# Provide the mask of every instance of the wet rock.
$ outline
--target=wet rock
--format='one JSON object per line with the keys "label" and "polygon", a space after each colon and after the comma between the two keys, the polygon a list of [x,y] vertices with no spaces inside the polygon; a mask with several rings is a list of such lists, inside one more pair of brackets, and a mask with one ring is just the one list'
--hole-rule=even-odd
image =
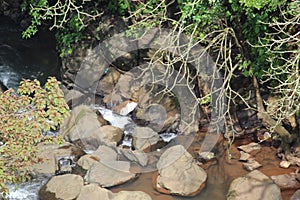
{"label": "wet rock", "polygon": [[147,127],[136,127],[133,132],[132,134],[133,138],[133,144],[135,148],[139,150],[143,150],[147,149],[158,142],[160,138],[159,137],[158,133],[152,130],[151,128]]}
{"label": "wet rock", "polygon": [[284,169],[290,168],[288,167],[292,164],[288,161],[281,161],[279,165],[280,165],[281,168],[286,168]]}
{"label": "wet rock", "polygon": [[182,196],[193,196],[199,193],[204,187],[207,179],[207,175],[205,171],[200,167],[196,163],[193,157],[186,151],[184,147],[180,145],[176,145],[166,150],[161,156],[157,164],[158,171],[157,176],[154,176],[154,187],[160,192],[168,194],[174,194]]}
{"label": "wet rock", "polygon": [[300,190],[298,189],[292,196],[290,199],[291,200],[299,200],[300,198]]}
{"label": "wet rock", "polygon": [[108,70],[107,74],[104,75],[99,82],[96,92],[98,95],[103,96],[110,94],[113,90],[121,75],[119,71],[112,67],[111,66]]}
{"label": "wet rock", "polygon": [[76,162],[84,153],[80,148],[73,145],[69,143],[65,143],[61,145],[55,144],[48,144],[40,143],[38,146],[38,158],[41,162],[32,165],[31,169],[32,173],[37,174],[54,174],[59,170],[59,166],[57,161],[61,158],[66,157],[72,157]]}
{"label": "wet rock", "polygon": [[148,158],[147,154],[140,150],[135,150],[133,151],[129,149],[123,149],[122,152],[125,157],[131,161],[135,162],[144,167],[146,166],[148,162]]}
{"label": "wet rock", "polygon": [[256,161],[252,158],[253,159],[248,159],[247,163],[243,163],[243,166],[246,170],[251,171],[252,171],[260,167],[262,167],[262,165]]}
{"label": "wet rock", "polygon": [[243,151],[247,153],[249,153],[255,150],[260,150],[261,148],[261,146],[257,143],[251,142],[253,143],[250,143],[246,145],[239,146],[238,149]]}
{"label": "wet rock", "polygon": [[274,181],[274,183],[277,185],[282,189],[294,189],[299,187],[299,183],[297,179],[296,180],[296,175],[294,174],[284,174],[282,175],[273,176],[269,177]]}
{"label": "wet rock", "polygon": [[251,155],[242,151],[240,151],[241,156],[240,156],[239,160],[242,161],[248,161],[248,159],[249,159]]}
{"label": "wet rock", "polygon": [[87,185],[86,185],[82,188],[78,197],[76,200],[87,200],[91,199],[95,200],[99,199],[104,200],[110,200],[113,195],[113,194],[111,191],[104,188],[102,188],[95,184],[89,184]]}
{"label": "wet rock", "polygon": [[[66,175],[55,176],[51,178],[45,187],[45,192],[42,196],[46,197],[51,195],[47,194],[48,193],[53,193],[55,197],[55,199],[72,200],[76,198],[79,194],[84,184],[82,176],[70,174],[66,174]],[[46,200],[46,198],[41,199]],[[53,200],[53,199],[54,198],[50,199]]]}
{"label": "wet rock", "polygon": [[246,175],[247,176],[237,178],[233,180],[230,186],[227,196],[227,200],[239,200],[243,199],[260,200],[262,199],[267,200],[280,200],[282,199],[280,189],[276,184],[275,185],[271,179],[259,171],[258,170],[254,170]]}
{"label": "wet rock", "polygon": [[85,181],[89,183],[94,183],[98,184],[102,187],[109,187],[116,186],[136,178],[138,176],[134,173],[132,173],[128,170],[130,170],[130,163],[125,161],[101,161],[97,163],[94,163],[89,169],[85,177]]}

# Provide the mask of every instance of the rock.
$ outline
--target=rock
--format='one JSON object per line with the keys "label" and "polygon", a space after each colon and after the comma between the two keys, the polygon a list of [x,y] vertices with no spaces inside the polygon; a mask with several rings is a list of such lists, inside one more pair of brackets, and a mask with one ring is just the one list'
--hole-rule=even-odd
{"label": "rock", "polygon": [[247,153],[251,153],[249,152],[256,150],[260,150],[261,148],[261,146],[257,143],[251,142],[253,143],[250,143],[246,145],[239,146],[238,149],[243,151]]}
{"label": "rock", "polygon": [[241,156],[240,156],[239,160],[242,161],[248,161],[248,159],[249,159],[251,155],[242,151],[240,151]]}
{"label": "rock", "polygon": [[160,192],[168,194],[174,194],[182,196],[193,196],[199,193],[204,187],[207,179],[207,175],[205,171],[200,167],[196,163],[191,155],[181,145],[177,145],[169,148],[162,154],[157,164],[158,171],[157,176],[154,177],[154,187]]}
{"label": "rock", "polygon": [[243,163],[243,166],[246,170],[251,171],[252,171],[262,166],[261,164],[256,161],[252,158],[253,159],[248,159],[248,162],[247,163]]}
{"label": "rock", "polygon": [[105,144],[109,146],[116,146],[119,141],[121,141],[123,135],[123,131],[120,128],[108,125],[107,125],[100,127],[98,131],[100,131],[93,137],[98,140],[99,146],[102,142],[102,144]]}
{"label": "rock", "polygon": [[277,185],[282,189],[295,189],[299,187],[299,183],[297,179],[296,180],[296,175],[294,174],[284,174],[282,175],[273,176],[269,177],[274,181],[274,183]]}
{"label": "rock", "polygon": [[84,105],[80,105],[80,106],[75,107],[72,111],[70,115],[65,121],[60,130],[62,135],[63,136],[67,139],[73,142],[77,140],[84,140],[83,142],[89,143],[93,144],[93,138],[91,138],[91,135],[100,128],[100,125],[98,121],[96,113],[93,112],[88,106]]}
{"label": "rock", "polygon": [[259,171],[258,170],[254,170],[246,175],[247,176],[237,178],[232,181],[229,188],[227,196],[227,200],[239,200],[243,199],[248,200],[263,200],[261,199],[268,200],[280,200],[282,199],[280,189],[276,184],[275,185],[271,179]]}
{"label": "rock", "polygon": [[96,157],[91,155],[85,155],[83,156],[78,160],[77,164],[83,168],[83,169],[87,170],[95,163],[99,161],[99,158]]}
{"label": "rock", "polygon": [[115,194],[114,195],[112,199],[113,200],[150,200],[152,199],[149,195],[144,192],[140,191],[121,191]]}
{"label": "rock", "polygon": [[87,98],[83,93],[77,90],[73,89],[68,91],[67,92],[64,97],[66,102],[70,108],[71,108],[84,103]]}
{"label": "rock", "polygon": [[104,161],[106,162],[101,162],[93,164],[87,172],[86,176],[85,177],[86,182],[90,183],[94,183],[98,184],[102,187],[109,187],[116,186],[136,178],[138,176],[135,174],[130,172],[130,163],[125,161]]}
{"label": "rock", "polygon": [[115,112],[123,116],[125,116],[132,112],[136,107],[138,104],[136,102],[129,100],[127,100],[125,101],[113,108],[114,112]]}
{"label": "rock", "polygon": [[99,200],[97,199],[106,200],[111,200],[111,198],[113,195],[113,193],[111,191],[100,187],[95,184],[89,184],[87,185],[86,185],[82,188],[78,197],[76,200]]}
{"label": "rock", "polygon": [[147,165],[148,161],[148,157],[146,153],[145,153],[141,150],[135,150],[133,151],[129,149],[122,149],[122,151],[123,155],[131,161],[135,162],[139,164],[144,167]]}
{"label": "rock", "polygon": [[91,154],[93,156],[100,160],[101,160],[101,162],[109,161],[113,161],[117,160],[118,156],[118,154],[114,148],[103,145],[100,145],[102,146],[99,146],[97,150]]}
{"label": "rock", "polygon": [[199,151],[198,156],[200,160],[201,161],[205,161],[206,162],[215,158],[215,154],[212,152],[200,152]]}
{"label": "rock", "polygon": [[300,190],[298,189],[292,196],[290,199],[291,200],[299,200],[300,198]]}
{"label": "rock", "polygon": [[96,92],[97,94],[101,96],[105,96],[113,92],[113,90],[121,75],[115,68],[111,67],[107,69],[109,70],[108,71],[107,74],[104,75],[99,82],[98,85]]}
{"label": "rock", "polygon": [[84,184],[83,179],[81,176],[72,174],[67,174],[65,175],[55,176],[51,178],[45,187],[45,192],[53,193],[54,194],[56,199],[71,200],[75,199],[79,194]]}
{"label": "rock", "polygon": [[158,142],[160,138],[159,137],[158,133],[152,130],[151,128],[147,127],[140,127],[136,126],[132,134],[133,138],[133,144],[136,149],[140,150],[144,150],[150,147]]}
{"label": "rock", "polygon": [[102,188],[94,184],[90,184],[83,187],[77,199],[76,200],[102,200],[151,200],[151,197],[147,194],[143,192],[139,191],[121,191],[117,193],[113,193],[109,190],[104,188]]}
{"label": "rock", "polygon": [[47,144],[41,143],[39,144],[38,145],[38,159],[42,161],[40,162],[32,165],[32,169],[30,170],[34,173],[41,174],[54,174],[59,170],[58,159],[64,157],[73,157],[74,161],[77,161],[84,153],[81,149],[69,143],[65,143],[61,145],[55,144]]}
{"label": "rock", "polygon": [[290,154],[288,154],[287,156],[286,154],[286,159],[293,165],[295,165],[300,166],[300,158],[294,156]]}
{"label": "rock", "polygon": [[281,161],[279,165],[280,165],[281,168],[286,168],[284,169],[290,168],[288,167],[292,164],[288,161]]}

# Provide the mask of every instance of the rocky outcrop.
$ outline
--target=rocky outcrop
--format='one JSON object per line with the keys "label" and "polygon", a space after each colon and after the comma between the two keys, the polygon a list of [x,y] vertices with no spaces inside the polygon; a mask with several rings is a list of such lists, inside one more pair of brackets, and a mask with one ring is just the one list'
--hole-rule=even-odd
{"label": "rocky outcrop", "polygon": [[242,199],[261,200],[261,199],[268,200],[280,200],[282,199],[280,191],[280,188],[268,177],[259,171],[258,170],[254,170],[243,177],[240,177],[232,181],[227,196],[227,200],[238,200]]}
{"label": "rocky outcrop", "polygon": [[174,194],[182,196],[193,196],[199,193],[205,186],[207,178],[206,172],[200,167],[196,163],[191,155],[185,150],[183,146],[178,145],[170,148],[165,151],[161,156],[157,164],[158,172],[154,177],[154,187],[160,192],[168,194]]}

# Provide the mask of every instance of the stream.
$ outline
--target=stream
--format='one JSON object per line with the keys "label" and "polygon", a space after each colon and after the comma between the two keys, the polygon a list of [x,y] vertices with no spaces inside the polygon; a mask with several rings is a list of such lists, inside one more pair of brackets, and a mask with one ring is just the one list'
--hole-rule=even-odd
{"label": "stream", "polygon": [[[59,62],[59,58],[55,50],[55,42],[53,34],[46,31],[39,31],[38,35],[29,40],[23,40],[21,37],[21,31],[13,22],[6,18],[0,16],[0,81],[8,88],[12,88],[17,89],[19,82],[24,78],[37,79],[44,83],[48,76],[54,76],[60,80]],[[213,149],[217,157],[216,162],[205,169],[208,175],[207,185],[203,191],[198,195],[194,197],[180,197],[161,194],[153,189],[152,184],[152,172],[141,174],[137,180],[111,188],[114,193],[123,190],[140,190],[149,194],[153,200],[221,200],[226,199],[226,195],[230,184],[233,179],[244,175],[249,172],[242,168],[242,163],[238,161],[239,157],[239,152],[236,148],[236,146],[249,143],[252,138],[244,138],[232,146],[232,160],[227,159],[226,142],[221,137],[218,145]],[[46,183],[49,177],[44,176],[36,178],[32,181],[17,185],[16,190],[14,185],[9,185],[10,191],[9,200],[34,200],[38,199],[38,192],[41,186]],[[263,147],[262,150],[256,158],[263,166],[260,170],[268,176],[288,173],[294,171],[294,168],[286,169],[278,168],[280,160],[275,155],[276,149],[269,147]],[[198,135],[188,150],[196,158],[195,151],[201,147],[201,142],[206,132],[205,127],[200,130]],[[100,112],[116,126],[122,126],[123,119],[116,119],[112,112],[103,108],[99,108]],[[172,133],[166,133],[164,141],[177,136]],[[289,199],[291,192],[286,191],[282,193],[284,199]]]}

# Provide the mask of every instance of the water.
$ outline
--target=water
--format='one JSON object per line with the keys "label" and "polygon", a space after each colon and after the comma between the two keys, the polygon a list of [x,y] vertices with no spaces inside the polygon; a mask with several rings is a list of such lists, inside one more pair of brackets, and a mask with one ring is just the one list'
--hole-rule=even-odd
{"label": "water", "polygon": [[47,79],[48,76],[54,76],[60,80],[60,65],[59,58],[56,52],[55,47],[55,40],[54,35],[46,31],[40,31],[37,35],[32,38],[28,40],[22,39],[21,34],[22,30],[8,18],[4,17],[0,17],[0,81],[8,88],[17,89],[19,83],[23,78],[30,79],[37,79],[44,83]]}

